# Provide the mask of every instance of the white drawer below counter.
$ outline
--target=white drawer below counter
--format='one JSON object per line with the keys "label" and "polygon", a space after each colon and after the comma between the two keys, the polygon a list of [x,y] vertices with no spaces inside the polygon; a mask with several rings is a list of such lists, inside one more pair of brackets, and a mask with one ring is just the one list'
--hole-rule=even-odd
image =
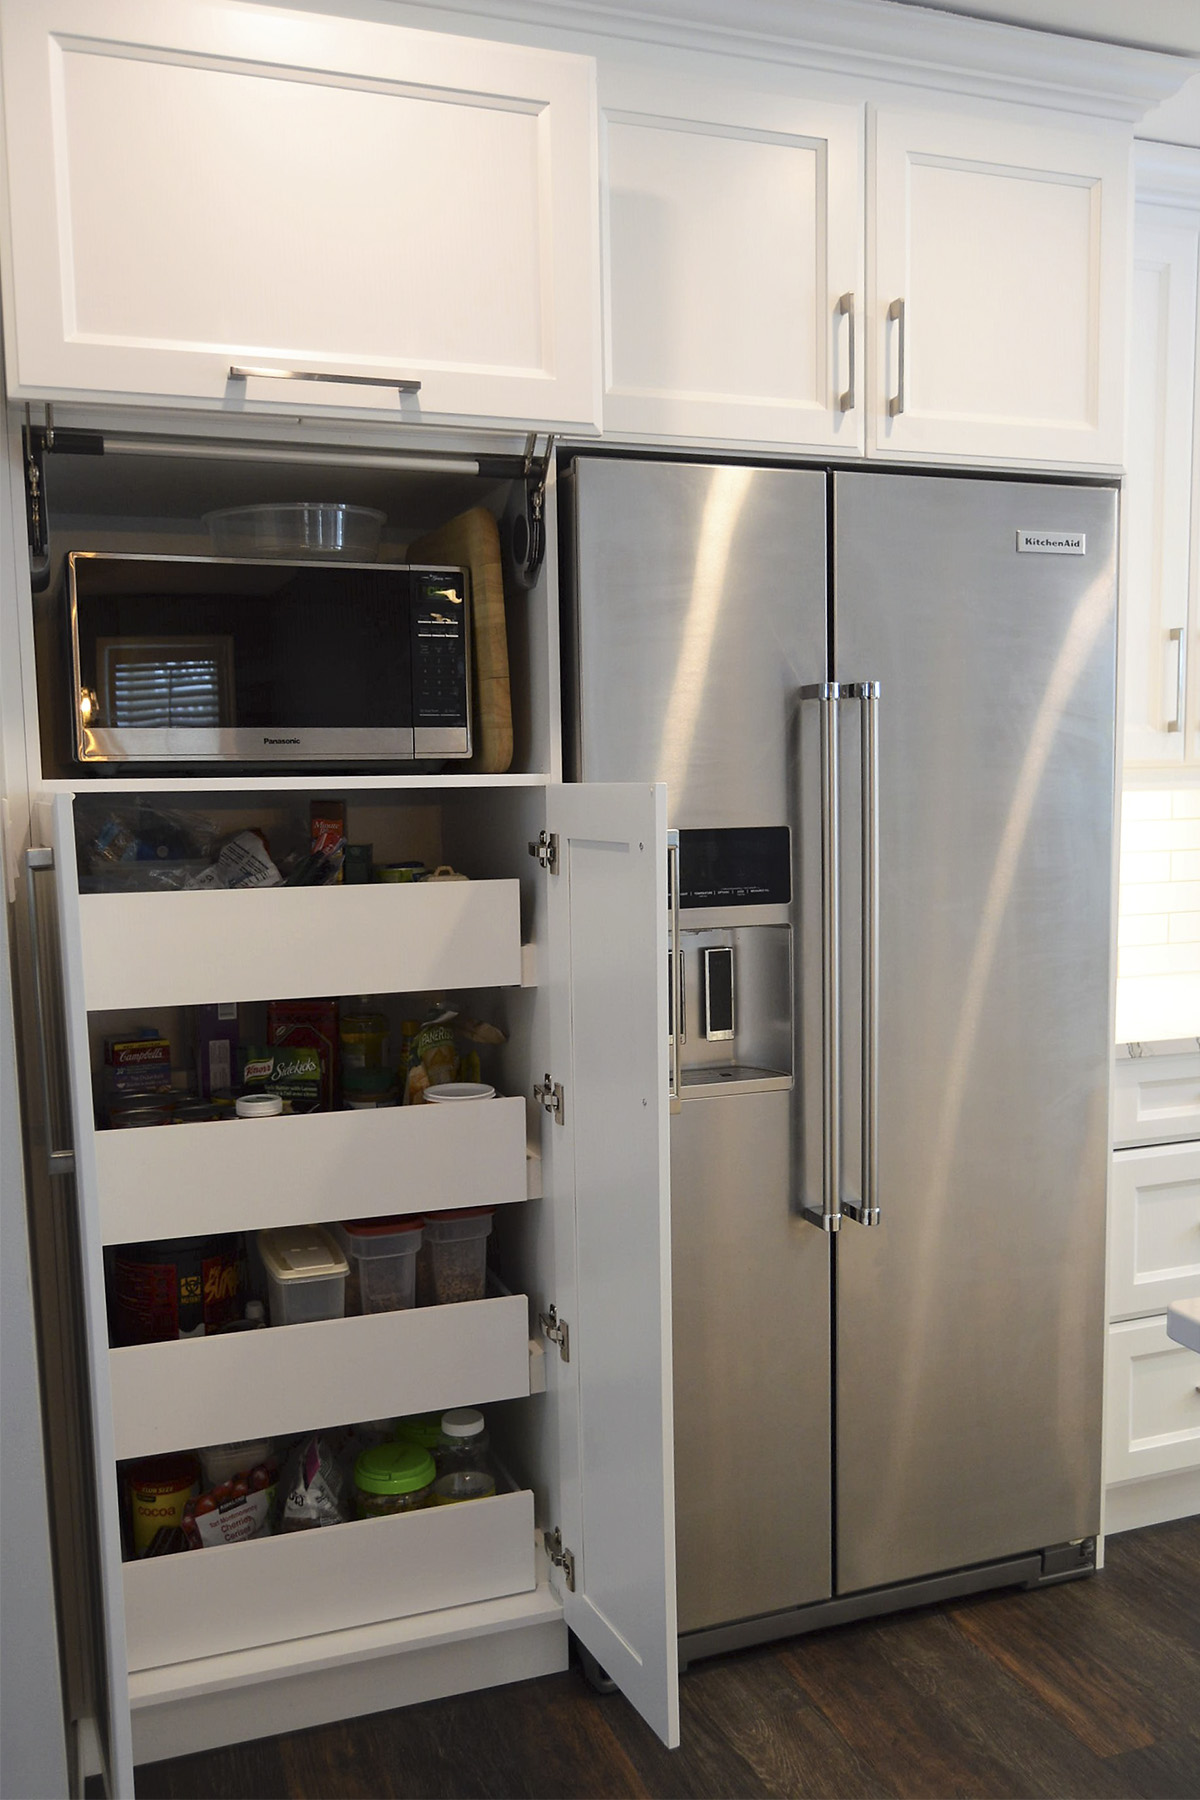
{"label": "white drawer below counter", "polygon": [[1155,1317],[1112,1324],[1109,1328],[1106,1392],[1105,1475],[1109,1485],[1200,1470],[1200,1363],[1193,1352],[1172,1341],[1167,1335],[1165,1314]]}
{"label": "white drawer below counter", "polygon": [[527,1396],[530,1391],[528,1301],[524,1295],[504,1295],[480,1300],[121,1348],[109,1352],[115,1453],[118,1461],[240,1440],[284,1437],[363,1419],[385,1418]]}
{"label": "white drawer below counter", "polygon": [[1112,1090],[1112,1143],[1115,1148],[1200,1138],[1200,1041],[1179,1040],[1169,1053],[1143,1053],[1145,1046],[1134,1046],[1140,1054],[1130,1055],[1130,1046],[1119,1046],[1114,1066]]}
{"label": "white drawer below counter", "polygon": [[1113,1153],[1108,1236],[1108,1312],[1110,1320],[1162,1313],[1170,1304],[1200,1292],[1200,1143],[1186,1142],[1118,1150]]}

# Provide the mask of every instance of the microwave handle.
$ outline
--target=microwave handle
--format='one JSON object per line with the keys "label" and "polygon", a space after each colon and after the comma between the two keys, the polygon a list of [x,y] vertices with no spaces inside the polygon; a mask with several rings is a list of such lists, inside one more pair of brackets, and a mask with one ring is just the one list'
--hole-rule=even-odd
{"label": "microwave handle", "polygon": [[393,388],[401,395],[418,393],[422,385],[420,381],[409,378],[358,375],[263,366],[230,365],[228,379],[242,381],[252,378],[303,380],[338,384]]}

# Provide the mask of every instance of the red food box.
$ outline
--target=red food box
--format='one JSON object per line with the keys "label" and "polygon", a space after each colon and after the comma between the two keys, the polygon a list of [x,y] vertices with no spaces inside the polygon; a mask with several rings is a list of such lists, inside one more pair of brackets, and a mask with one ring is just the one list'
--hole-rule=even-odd
{"label": "red food box", "polygon": [[171,1051],[169,1041],[164,1037],[146,1035],[130,1037],[106,1037],[104,1041],[104,1057],[108,1072],[109,1091],[113,1095],[127,1096],[171,1091]]}
{"label": "red food box", "polygon": [[333,1110],[340,1095],[338,1002],[332,999],[271,1001],[268,1006],[267,1035],[268,1043],[297,1047],[315,1047],[319,1052],[321,1063],[321,1110]]}

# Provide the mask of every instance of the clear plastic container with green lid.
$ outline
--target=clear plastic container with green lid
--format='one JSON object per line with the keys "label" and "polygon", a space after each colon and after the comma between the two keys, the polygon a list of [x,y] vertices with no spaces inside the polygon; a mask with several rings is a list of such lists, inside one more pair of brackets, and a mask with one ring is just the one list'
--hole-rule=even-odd
{"label": "clear plastic container with green lid", "polygon": [[363,1451],[355,1461],[356,1513],[360,1520],[422,1508],[428,1504],[436,1472],[433,1456],[419,1445],[408,1442],[388,1442]]}
{"label": "clear plastic container with green lid", "polygon": [[431,1453],[435,1452],[442,1434],[442,1415],[439,1411],[403,1417],[397,1421],[394,1436],[399,1441],[415,1443]]}

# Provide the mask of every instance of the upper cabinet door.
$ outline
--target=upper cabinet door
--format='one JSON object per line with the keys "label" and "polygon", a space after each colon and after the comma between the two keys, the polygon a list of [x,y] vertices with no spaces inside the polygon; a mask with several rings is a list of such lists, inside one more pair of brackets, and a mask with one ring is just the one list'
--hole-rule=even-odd
{"label": "upper cabinet door", "polygon": [[554,1387],[559,1431],[559,1489],[551,1516],[573,1561],[573,1579],[561,1582],[565,1621],[670,1748],[679,1741],[678,1668],[675,1581],[667,1053],[666,787],[588,784],[548,789],[545,820],[557,840],[557,872],[546,877],[551,1078],[563,1088],[556,1122],[543,1125],[543,1169],[550,1204],[571,1211],[573,1228],[557,1235],[555,1306],[568,1328],[567,1360],[554,1353],[546,1375]]}
{"label": "upper cabinet door", "polygon": [[874,119],[872,405],[869,450],[874,453],[1119,468],[1123,460],[1122,420],[1129,144],[1122,136],[1025,126],[1016,122],[880,110]]}
{"label": "upper cabinet door", "polygon": [[863,107],[823,103],[600,65],[602,219],[605,299],[604,430],[619,437],[862,451],[865,442],[861,346],[863,330]]}
{"label": "upper cabinet door", "polygon": [[[2,22],[11,242],[11,295],[5,323],[8,384],[11,397],[132,399],[308,414],[381,412],[398,420],[593,427],[598,421],[598,253],[594,66],[590,59],[383,25],[210,0],[3,0]],[[334,382],[230,377],[231,366],[274,367],[335,378]]]}
{"label": "upper cabinet door", "polygon": [[[1189,596],[1200,576],[1200,555],[1191,547],[1192,482],[1200,476],[1200,455],[1196,443],[1197,304],[1200,267],[1200,205],[1196,210],[1140,207],[1135,230],[1131,311],[1128,448],[1124,509],[1125,634],[1124,764],[1177,764],[1194,758],[1198,741],[1200,656],[1196,654],[1200,620]],[[1188,694],[1189,664],[1193,686]]]}

